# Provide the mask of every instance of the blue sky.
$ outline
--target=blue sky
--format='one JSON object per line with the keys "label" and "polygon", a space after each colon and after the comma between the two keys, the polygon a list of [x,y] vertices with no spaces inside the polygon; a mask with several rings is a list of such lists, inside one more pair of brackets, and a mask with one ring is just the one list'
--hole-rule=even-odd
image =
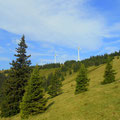
{"label": "blue sky", "polygon": [[18,1],[14,0],[0,0],[0,59],[0,69],[7,69],[11,66],[8,64],[14,59],[15,49],[22,35],[25,34],[26,40],[28,47],[28,51],[27,49],[28,54],[31,54],[31,60],[33,65],[38,64],[44,64],[54,62],[54,54],[57,53],[57,61],[62,63],[67,60],[77,60],[77,48],[80,47],[80,58],[83,59],[87,58],[91,56],[98,55],[106,53],[109,53],[120,50],[120,12],[119,14],[120,8],[120,0],[51,0],[22,0]]}

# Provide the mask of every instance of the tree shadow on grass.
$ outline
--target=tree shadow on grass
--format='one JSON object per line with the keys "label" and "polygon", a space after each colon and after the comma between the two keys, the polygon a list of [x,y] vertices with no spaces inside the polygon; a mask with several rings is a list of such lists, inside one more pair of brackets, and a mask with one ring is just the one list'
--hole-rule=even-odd
{"label": "tree shadow on grass", "polygon": [[55,102],[54,101],[49,104],[48,105],[46,108],[47,111]]}
{"label": "tree shadow on grass", "polygon": [[58,96],[64,93],[63,91],[54,96],[50,96],[46,99],[49,100]]}

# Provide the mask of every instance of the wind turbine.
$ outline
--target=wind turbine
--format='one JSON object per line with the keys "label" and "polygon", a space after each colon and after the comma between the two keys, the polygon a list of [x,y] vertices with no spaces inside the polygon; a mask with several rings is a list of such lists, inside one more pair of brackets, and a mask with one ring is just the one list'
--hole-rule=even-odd
{"label": "wind turbine", "polygon": [[[51,62],[53,61],[53,60],[43,59],[41,59],[41,65],[45,64],[42,62],[49,62],[47,61]],[[56,58],[57,56],[56,52],[55,52],[54,57],[54,61],[55,65],[57,62]],[[40,56],[52,56],[54,55],[44,54],[40,54]]]}

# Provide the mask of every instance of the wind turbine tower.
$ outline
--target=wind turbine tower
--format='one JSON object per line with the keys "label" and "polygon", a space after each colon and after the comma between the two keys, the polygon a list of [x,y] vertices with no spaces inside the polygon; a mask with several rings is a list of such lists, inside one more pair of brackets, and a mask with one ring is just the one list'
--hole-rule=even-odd
{"label": "wind turbine tower", "polygon": [[79,53],[80,47],[78,47],[78,61],[80,61],[80,57]]}

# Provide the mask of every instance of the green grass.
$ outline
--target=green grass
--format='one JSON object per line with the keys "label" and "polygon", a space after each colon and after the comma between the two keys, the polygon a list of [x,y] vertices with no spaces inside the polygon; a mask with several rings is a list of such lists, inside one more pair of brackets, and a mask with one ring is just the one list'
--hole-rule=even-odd
{"label": "green grass", "polygon": [[[93,67],[88,68],[88,75],[91,80],[90,79],[89,91],[76,95],[74,95],[75,85],[75,80],[77,73],[71,75],[67,75],[64,82],[63,83],[63,94],[60,95],[54,98],[49,100],[48,104],[53,103],[48,109],[45,113],[30,117],[29,120],[120,120],[120,59],[115,59],[113,62],[113,66],[117,73],[116,76],[116,82],[110,84],[104,85],[100,85],[101,81],[103,81],[103,77],[104,73],[105,65],[101,65],[97,67],[93,66]],[[20,116],[18,115],[11,118],[5,119],[0,119],[1,120],[20,120]]]}
{"label": "green grass", "polygon": [[40,69],[40,75],[43,76],[47,77],[50,73],[54,73],[55,71],[56,70],[60,68],[53,68],[51,69]]}

